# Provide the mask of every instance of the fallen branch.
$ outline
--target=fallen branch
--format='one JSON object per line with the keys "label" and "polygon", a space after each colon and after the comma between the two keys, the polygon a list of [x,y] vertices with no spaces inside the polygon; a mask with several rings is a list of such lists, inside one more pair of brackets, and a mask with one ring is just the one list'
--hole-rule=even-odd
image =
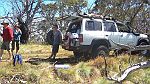
{"label": "fallen branch", "polygon": [[138,63],[133,65],[129,67],[121,73],[124,73],[119,77],[117,76],[118,74],[113,77],[106,77],[110,80],[112,80],[118,82],[122,82],[128,75],[130,73],[133,71],[137,70],[138,69],[149,67],[150,67],[150,60],[147,61]]}

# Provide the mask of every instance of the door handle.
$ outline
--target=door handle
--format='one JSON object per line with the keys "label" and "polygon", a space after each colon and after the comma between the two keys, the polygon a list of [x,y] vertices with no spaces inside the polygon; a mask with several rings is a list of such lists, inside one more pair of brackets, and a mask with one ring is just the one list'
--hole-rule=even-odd
{"label": "door handle", "polygon": [[122,35],[119,36],[123,37],[123,33]]}
{"label": "door handle", "polygon": [[110,35],[106,35],[104,36],[108,36]]}

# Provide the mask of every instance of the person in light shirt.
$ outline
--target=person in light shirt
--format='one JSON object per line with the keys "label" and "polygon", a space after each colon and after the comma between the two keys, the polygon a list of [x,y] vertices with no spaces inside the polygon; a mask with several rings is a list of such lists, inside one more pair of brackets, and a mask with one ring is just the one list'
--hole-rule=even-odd
{"label": "person in light shirt", "polygon": [[16,47],[16,53],[14,54],[17,54],[19,50],[20,40],[20,36],[21,38],[22,33],[19,27],[21,26],[15,25],[14,29],[13,30],[14,39],[13,39],[12,44],[12,48],[11,51],[13,56],[13,51]]}

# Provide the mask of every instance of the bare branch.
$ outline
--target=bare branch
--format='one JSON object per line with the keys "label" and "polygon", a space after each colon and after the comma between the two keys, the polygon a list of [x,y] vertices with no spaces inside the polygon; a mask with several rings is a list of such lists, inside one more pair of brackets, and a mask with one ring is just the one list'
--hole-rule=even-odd
{"label": "bare branch", "polygon": [[20,14],[21,14],[21,9],[20,9],[18,4],[16,0],[15,1],[15,3]]}
{"label": "bare branch", "polygon": [[25,21],[26,24],[30,23],[33,19],[33,18],[37,11],[40,6],[40,5],[42,1],[43,0],[38,0],[38,2],[33,11],[33,12],[30,17],[28,15],[26,22]]}
{"label": "bare branch", "polygon": [[139,12],[143,6],[145,4],[142,3],[135,12],[133,16],[131,16],[130,23],[132,24],[134,19],[135,19],[136,16]]}
{"label": "bare branch", "polygon": [[32,2],[30,4],[30,8],[28,12],[31,13],[31,12],[33,8],[34,0],[32,0]]}

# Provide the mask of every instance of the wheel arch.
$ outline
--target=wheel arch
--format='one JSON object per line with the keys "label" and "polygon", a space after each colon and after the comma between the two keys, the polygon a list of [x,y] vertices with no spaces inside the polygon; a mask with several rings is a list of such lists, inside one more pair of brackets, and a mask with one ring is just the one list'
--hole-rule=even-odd
{"label": "wheel arch", "polygon": [[111,45],[109,41],[110,40],[104,39],[93,39],[90,47],[90,52],[89,50],[90,54],[94,48],[95,49],[99,47],[101,45],[106,46],[109,50],[111,46]]}
{"label": "wheel arch", "polygon": [[138,41],[137,45],[140,45],[141,42],[147,42],[145,43],[150,44],[150,41],[148,39],[144,39],[140,38]]}

